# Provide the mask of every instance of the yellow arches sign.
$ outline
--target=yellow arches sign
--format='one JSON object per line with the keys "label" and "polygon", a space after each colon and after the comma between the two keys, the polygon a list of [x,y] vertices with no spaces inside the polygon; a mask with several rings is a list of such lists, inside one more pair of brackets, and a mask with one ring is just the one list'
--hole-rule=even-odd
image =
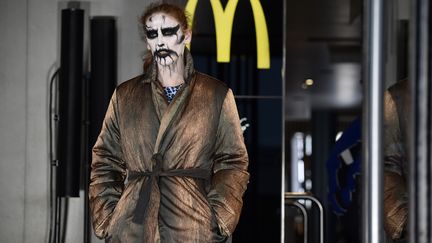
{"label": "yellow arches sign", "polygon": [[[237,6],[238,0],[229,0],[224,11],[220,0],[210,0],[212,8],[215,24],[217,51],[217,62],[230,62],[230,53],[232,29],[235,11]],[[252,8],[255,26],[257,49],[257,68],[262,69],[266,69],[270,68],[270,59],[269,40],[267,26],[264,13],[261,4],[259,0],[249,0]],[[186,11],[191,15],[190,26],[192,26],[194,15],[198,0],[188,0],[186,7]]]}

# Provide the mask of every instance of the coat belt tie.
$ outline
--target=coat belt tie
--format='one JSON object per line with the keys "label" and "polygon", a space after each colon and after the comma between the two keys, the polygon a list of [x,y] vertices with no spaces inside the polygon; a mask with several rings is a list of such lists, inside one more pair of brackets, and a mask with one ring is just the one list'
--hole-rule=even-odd
{"label": "coat belt tie", "polygon": [[140,179],[144,177],[150,177],[150,179],[144,182],[140,190],[136,207],[134,211],[133,222],[138,224],[142,224],[144,219],[148,212],[148,207],[151,196],[152,193],[156,193],[152,189],[153,184],[158,188],[157,193],[160,193],[159,188],[159,181],[160,177],[187,177],[206,180],[209,179],[210,174],[209,170],[199,168],[177,169],[162,171],[162,155],[158,153],[152,156],[152,161],[154,162],[154,166],[153,171],[147,171],[143,172],[137,171],[133,171],[129,172],[128,179],[133,180]]}

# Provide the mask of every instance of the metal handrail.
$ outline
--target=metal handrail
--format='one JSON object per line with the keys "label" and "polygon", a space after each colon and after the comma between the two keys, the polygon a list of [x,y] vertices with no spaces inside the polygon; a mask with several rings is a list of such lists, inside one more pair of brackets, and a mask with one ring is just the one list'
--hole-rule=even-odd
{"label": "metal handrail", "polygon": [[291,204],[291,201],[284,201],[288,204],[289,202],[290,206],[295,206],[301,210],[303,216],[304,234],[304,243],[307,243],[308,241],[308,214],[306,209],[305,206],[297,201],[293,201]]}
{"label": "metal handrail", "polygon": [[315,203],[317,206],[319,210],[320,214],[320,242],[323,243],[324,243],[324,211],[323,207],[321,203],[317,198],[310,194],[306,193],[289,192],[285,192],[284,196],[286,200],[287,199],[292,199],[301,200],[299,199],[309,200]]}

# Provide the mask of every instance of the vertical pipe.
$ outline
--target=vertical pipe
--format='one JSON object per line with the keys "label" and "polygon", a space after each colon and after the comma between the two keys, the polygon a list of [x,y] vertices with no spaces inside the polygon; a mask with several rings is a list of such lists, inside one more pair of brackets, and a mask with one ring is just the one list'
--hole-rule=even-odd
{"label": "vertical pipe", "polygon": [[364,174],[363,181],[363,198],[364,202],[363,213],[363,242],[368,243],[380,243],[384,241],[383,232],[383,218],[382,214],[383,210],[383,195],[382,130],[383,98],[384,65],[383,64],[383,35],[384,31],[383,27],[384,17],[384,0],[366,0],[365,11],[365,52],[365,92],[363,126],[363,170]]}
{"label": "vertical pipe", "polygon": [[431,232],[431,204],[432,202],[430,189],[431,183],[431,108],[431,60],[430,48],[431,42],[430,15],[431,7],[429,0],[413,0],[410,42],[410,62],[411,96],[412,100],[411,107],[411,129],[413,136],[411,137],[409,150],[410,158],[410,175],[409,230],[410,242],[417,243],[428,243],[432,241]]}
{"label": "vertical pipe", "polygon": [[283,30],[283,40],[282,71],[282,75],[281,79],[282,85],[282,106],[281,104],[282,110],[281,109],[282,115],[282,140],[281,169],[281,243],[285,243],[285,195],[286,187],[285,189],[286,181],[286,173],[285,168],[286,170],[285,160],[286,162],[285,155],[285,140],[286,142],[285,133],[285,109],[286,89],[285,85],[286,79],[286,44],[287,46],[286,39],[286,24],[287,19],[286,17],[287,1],[283,1],[283,22],[282,26]]}

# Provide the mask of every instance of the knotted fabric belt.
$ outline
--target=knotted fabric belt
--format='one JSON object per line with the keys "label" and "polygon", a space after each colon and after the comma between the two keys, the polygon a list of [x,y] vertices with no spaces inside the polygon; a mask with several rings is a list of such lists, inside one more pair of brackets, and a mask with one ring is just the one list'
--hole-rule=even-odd
{"label": "knotted fabric belt", "polygon": [[151,197],[152,192],[152,185],[155,185],[158,189],[157,193],[160,193],[158,184],[160,177],[187,177],[206,180],[209,179],[209,170],[199,168],[181,169],[177,169],[162,171],[162,156],[159,154],[155,154],[152,158],[155,164],[153,171],[149,171],[143,172],[133,171],[129,172],[128,180],[134,180],[139,179],[145,177],[150,177],[149,180],[145,181],[141,187],[136,207],[134,212],[133,221],[135,223],[142,224],[145,216],[147,215],[149,202]]}

